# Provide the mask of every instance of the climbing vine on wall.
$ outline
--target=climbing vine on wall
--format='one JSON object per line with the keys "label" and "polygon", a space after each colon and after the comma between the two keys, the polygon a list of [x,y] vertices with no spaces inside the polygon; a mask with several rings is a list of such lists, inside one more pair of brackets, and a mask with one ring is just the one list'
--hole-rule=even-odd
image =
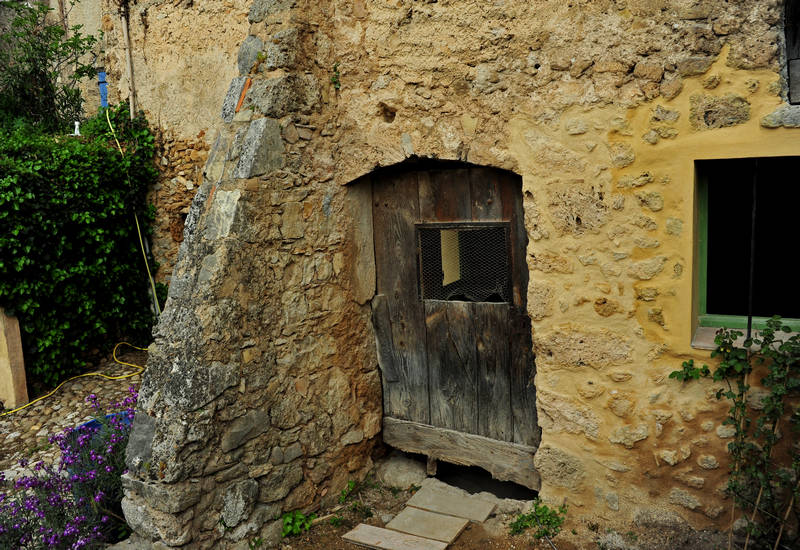
{"label": "climbing vine on wall", "polygon": [[31,125],[22,124],[12,129],[0,130],[0,238],[0,307],[19,318],[29,382],[50,385],[83,368],[90,351],[108,349],[122,335],[146,343],[153,320],[145,271],[134,219],[134,211],[147,228],[154,215],[145,202],[145,191],[157,177],[153,163],[154,139],[143,116],[131,120],[126,105],[120,105],[109,113],[125,155],[117,150],[104,112],[87,121],[80,137],[46,135]]}
{"label": "climbing vine on wall", "polygon": [[[672,372],[670,377],[684,382],[710,376],[714,381],[724,383],[717,393],[717,399],[727,399],[731,405],[725,424],[735,428],[734,438],[728,446],[731,462],[727,490],[742,513],[746,526],[745,547],[760,548],[795,548],[798,541],[798,524],[800,520],[800,410],[800,334],[788,335],[792,329],[782,324],[779,317],[773,317],[755,337],[743,341],[741,347],[736,345],[737,339],[743,336],[741,331],[721,329],[715,337],[716,348],[710,356],[721,360],[713,372],[705,365],[697,368],[692,360],[684,362],[681,370]],[[766,393],[752,391],[754,382],[759,383]]]}

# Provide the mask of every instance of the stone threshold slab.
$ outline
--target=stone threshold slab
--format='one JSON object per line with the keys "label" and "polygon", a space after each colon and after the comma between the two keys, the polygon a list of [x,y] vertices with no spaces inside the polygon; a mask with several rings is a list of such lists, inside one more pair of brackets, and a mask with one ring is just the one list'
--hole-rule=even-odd
{"label": "stone threshold slab", "polygon": [[412,496],[406,505],[440,514],[462,518],[479,523],[484,522],[495,509],[495,504],[473,496],[466,496],[460,492],[452,491],[431,487],[423,487]]}
{"label": "stone threshold slab", "polygon": [[360,524],[343,536],[343,540],[364,547],[382,550],[446,550],[448,543],[424,538],[365,524]]}
{"label": "stone threshold slab", "polygon": [[457,538],[469,522],[468,520],[411,507],[407,507],[387,524],[385,528],[438,541],[450,544]]}

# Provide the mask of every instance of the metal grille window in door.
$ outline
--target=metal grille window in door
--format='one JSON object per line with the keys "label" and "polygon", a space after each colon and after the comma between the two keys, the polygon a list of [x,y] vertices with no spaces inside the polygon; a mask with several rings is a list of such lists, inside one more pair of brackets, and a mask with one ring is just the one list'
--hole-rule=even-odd
{"label": "metal grille window in door", "polygon": [[478,224],[463,223],[459,224],[427,224],[417,226],[420,275],[421,299],[478,302],[511,302],[511,290],[509,248],[509,228],[507,223]]}

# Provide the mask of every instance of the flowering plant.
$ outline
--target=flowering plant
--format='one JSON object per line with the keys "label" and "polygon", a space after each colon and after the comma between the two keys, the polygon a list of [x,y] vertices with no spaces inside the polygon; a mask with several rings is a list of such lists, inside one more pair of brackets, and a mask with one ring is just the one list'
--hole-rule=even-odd
{"label": "flowering plant", "polygon": [[[125,472],[124,455],[138,394],[133,385],[124,399],[111,405],[112,414],[105,415],[94,393],[86,398],[98,415],[97,419],[75,428],[50,436],[49,441],[59,447],[61,456],[56,466],[38,462],[32,466],[32,472],[14,481],[12,490],[8,493],[0,493],[0,548],[39,549],[77,549],[102,547],[104,542],[119,540],[129,532],[121,511],[122,488],[120,475]],[[0,471],[0,483],[5,483],[4,474]],[[24,467],[30,466],[24,459],[19,464]]]}

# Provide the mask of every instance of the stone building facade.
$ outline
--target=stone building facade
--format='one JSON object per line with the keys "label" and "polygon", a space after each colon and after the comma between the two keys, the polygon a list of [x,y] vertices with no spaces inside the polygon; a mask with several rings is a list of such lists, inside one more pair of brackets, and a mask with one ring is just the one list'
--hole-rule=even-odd
{"label": "stone building facade", "polygon": [[[169,547],[246,548],[249,538],[274,534],[281,513],[332,500],[347,480],[365,475],[382,432],[382,385],[371,306],[376,291],[370,201],[359,182],[377,170],[424,158],[502,169],[520,175],[529,276],[527,298],[535,360],[536,410],[542,437],[533,459],[545,501],[570,504],[571,513],[621,525],[652,509],[672,510],[696,527],[727,526],[729,501],[724,499],[729,431],[721,423],[726,409],[708,383],[683,385],[667,377],[686,359],[707,359],[699,323],[697,160],[800,155],[799,111],[788,105],[783,2],[703,0],[374,1],[220,0],[166,2],[152,0],[131,5],[130,27],[138,103],[168,137],[161,162],[166,174],[158,190],[177,206],[164,213],[165,251],[182,239],[171,279],[168,303],[157,327],[129,448],[124,512],[137,534]],[[119,99],[128,89],[115,5],[103,3],[104,59]]]}

